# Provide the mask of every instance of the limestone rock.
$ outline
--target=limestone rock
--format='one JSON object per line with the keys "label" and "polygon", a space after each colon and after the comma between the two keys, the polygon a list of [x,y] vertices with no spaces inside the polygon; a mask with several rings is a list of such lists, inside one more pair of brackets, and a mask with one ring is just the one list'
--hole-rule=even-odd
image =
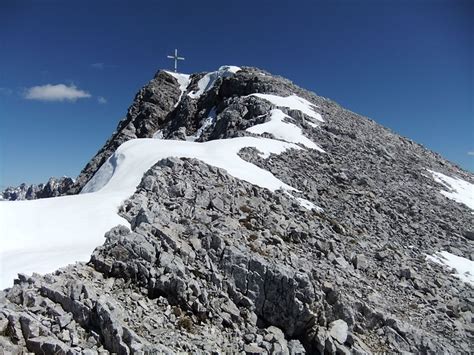
{"label": "limestone rock", "polygon": [[348,335],[348,326],[346,322],[340,319],[333,321],[329,326],[329,333],[332,338],[336,340],[341,344],[345,343],[346,340]]}

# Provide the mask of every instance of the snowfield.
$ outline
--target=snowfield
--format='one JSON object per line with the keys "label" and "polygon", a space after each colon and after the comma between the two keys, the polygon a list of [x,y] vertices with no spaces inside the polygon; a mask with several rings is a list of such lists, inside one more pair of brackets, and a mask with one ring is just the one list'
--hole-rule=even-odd
{"label": "snowfield", "polygon": [[[208,164],[224,169],[234,177],[273,191],[280,189],[291,191],[295,189],[276,178],[273,174],[241,159],[237,154],[243,147],[256,147],[264,158],[274,154],[280,154],[289,149],[303,149],[295,144],[264,138],[241,137],[231,139],[217,140],[202,143],[153,139],[135,139],[122,144],[112,156],[101,167],[79,195],[26,201],[0,201],[0,242],[2,246],[0,253],[0,289],[10,287],[17,273],[48,273],[68,264],[78,261],[88,261],[95,247],[103,243],[105,232],[119,224],[129,226],[128,222],[117,214],[118,207],[127,198],[133,194],[144,173],[162,158],[173,157],[197,158]],[[312,208],[308,201],[297,200],[307,208]]]}
{"label": "snowfield", "polygon": [[27,201],[0,201],[0,242],[1,246],[0,255],[0,289],[12,286],[13,280],[19,272],[29,274],[34,272],[41,273],[52,272],[58,268],[77,261],[88,261],[94,248],[103,243],[103,235],[113,226],[121,224],[129,227],[129,223],[117,214],[117,208],[123,200],[123,195],[120,191],[116,192],[89,194],[51,198]]}
{"label": "snowfield", "polygon": [[126,190],[125,198],[133,194],[144,173],[158,161],[168,157],[179,157],[200,159],[206,163],[226,170],[231,175],[237,178],[268,189],[274,191],[280,188],[291,190],[295,189],[279,180],[272,174],[240,158],[237,154],[242,148],[253,147],[259,150],[262,156],[266,158],[272,154],[280,154],[288,149],[301,149],[298,145],[270,139],[247,137],[239,137],[239,138],[216,140],[201,143],[188,141],[174,140],[136,139],[128,141],[121,145],[113,155],[107,160],[80,193],[96,192],[121,191]]}

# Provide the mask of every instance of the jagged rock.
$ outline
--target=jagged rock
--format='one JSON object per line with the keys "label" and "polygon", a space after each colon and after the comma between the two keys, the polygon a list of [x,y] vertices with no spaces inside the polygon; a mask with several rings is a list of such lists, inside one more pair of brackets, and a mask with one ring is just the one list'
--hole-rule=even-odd
{"label": "jagged rock", "polygon": [[245,354],[250,355],[255,355],[264,354],[268,352],[265,349],[254,344],[247,344],[249,345],[245,345],[243,351],[244,349]]}
{"label": "jagged rock", "polygon": [[2,314],[0,314],[0,335],[4,335],[6,330],[9,323],[8,319]]}
{"label": "jagged rock", "polygon": [[47,337],[39,336],[37,337],[31,338],[27,340],[27,346],[28,350],[33,352],[36,354],[52,354],[65,355],[69,353],[69,348],[65,344],[58,340],[52,337]]}
{"label": "jagged rock", "polygon": [[360,270],[366,270],[369,264],[366,258],[363,254],[359,254],[355,256],[353,260],[354,267]]}
{"label": "jagged rock", "polygon": [[464,230],[462,234],[465,238],[471,241],[474,241],[474,230]]}
{"label": "jagged rock", "polygon": [[402,277],[406,279],[414,279],[416,276],[416,272],[411,268],[403,268],[401,269],[400,270],[400,277]]}
{"label": "jagged rock", "polygon": [[288,341],[288,348],[290,355],[299,355],[306,354],[306,351],[304,347],[299,340],[295,339]]}

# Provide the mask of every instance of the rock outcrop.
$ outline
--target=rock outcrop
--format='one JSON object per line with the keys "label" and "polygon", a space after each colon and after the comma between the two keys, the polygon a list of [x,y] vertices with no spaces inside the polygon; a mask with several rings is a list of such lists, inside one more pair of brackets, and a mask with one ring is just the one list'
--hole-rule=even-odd
{"label": "rock outcrop", "polygon": [[112,153],[123,143],[128,140],[138,138],[148,138],[168,119],[178,100],[180,95],[179,85],[174,77],[164,71],[159,71],[152,80],[139,91],[135,97],[134,101],[128,110],[126,117],[121,120],[118,125],[116,130],[105,144],[84,168],[76,180],[74,185],[68,190],[67,194],[74,194],[79,193],[84,186]]}
{"label": "rock outcrop", "polygon": [[271,191],[234,178],[226,172],[195,159],[164,158],[147,171],[134,194],[121,205],[119,212],[132,227],[118,226],[106,233],[104,244],[96,248],[89,262],[70,265],[50,275],[19,275],[13,287],[0,293],[0,347],[11,353],[88,354],[104,353],[135,354],[188,352],[267,354],[407,352],[422,353],[468,353],[473,351],[474,287],[452,275],[445,267],[428,261],[426,257],[443,249],[472,261],[474,216],[468,207],[439,193],[447,188],[432,178],[430,169],[474,183],[474,177],[427,149],[333,103],[297,87],[287,80],[253,68],[244,68],[233,75],[220,77],[198,98],[186,94],[198,91],[203,74],[191,75],[187,91],[181,95],[178,79],[162,71],[139,94],[118,130],[85,169],[70,192],[78,192],[116,148],[127,139],[153,136],[158,130],[161,138],[206,140],[253,134],[245,129],[268,120],[273,104],[249,94],[269,93],[285,97],[294,94],[315,104],[325,122],[318,122],[297,110],[280,108],[301,131],[324,150],[291,150],[263,159],[253,147],[240,151],[240,157],[269,171],[285,183],[297,189],[294,195],[315,203],[321,208],[307,208],[284,190]]}

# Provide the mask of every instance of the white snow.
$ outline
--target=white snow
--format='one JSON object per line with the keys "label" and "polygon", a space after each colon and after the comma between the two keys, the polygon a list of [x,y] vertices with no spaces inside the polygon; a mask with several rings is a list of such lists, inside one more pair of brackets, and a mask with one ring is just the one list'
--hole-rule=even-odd
{"label": "white snow", "polygon": [[114,226],[120,224],[129,226],[128,222],[117,214],[117,209],[124,197],[121,193],[112,191],[107,193],[89,194],[51,198],[28,201],[0,201],[0,289],[12,286],[13,279],[17,273],[23,273],[30,274],[34,272],[42,273],[51,272],[58,268],[77,261],[88,261],[94,248],[103,243],[104,233]]}
{"label": "white snow", "polygon": [[[428,170],[432,175],[435,181],[445,186],[446,190],[442,190],[439,192],[448,198],[465,205],[474,211],[474,185],[466,181],[456,177],[451,177],[438,172]],[[454,276],[458,277],[463,281],[469,283],[474,286],[474,262],[462,257],[457,256],[446,251],[441,251],[431,256],[427,256],[427,259],[434,262],[445,265],[455,270]]]}
{"label": "white snow", "polygon": [[81,193],[104,191],[126,190],[125,198],[132,194],[146,171],[159,160],[168,157],[178,157],[197,158],[208,164],[221,168],[226,169],[229,174],[237,178],[268,189],[274,191],[280,188],[288,190],[296,190],[290,186],[285,184],[269,172],[241,159],[237,154],[243,147],[254,147],[267,157],[272,153],[280,154],[288,149],[301,149],[298,145],[270,139],[247,137],[237,137],[239,138],[216,140],[201,143],[195,142],[169,140],[139,139],[130,140],[121,145],[113,155],[103,164],[99,170],[84,188]]}
{"label": "white snow", "polygon": [[309,210],[310,210],[314,209],[319,212],[323,212],[323,210],[321,207],[317,206],[313,203],[310,201],[303,198],[296,198],[296,199],[300,204],[302,206]]}
{"label": "white snow", "polygon": [[225,169],[232,176],[273,191],[280,189],[295,192],[294,188],[284,183],[269,172],[241,159],[237,154],[243,147],[254,147],[267,157],[271,154],[280,154],[288,149],[303,149],[297,145],[276,140],[248,137],[239,137],[231,139],[215,140],[203,143],[153,139],[134,139],[122,144],[112,156],[105,162],[79,195],[26,201],[0,201],[0,289],[11,286],[17,273],[48,273],[68,264],[78,261],[88,261],[93,250],[104,242],[104,233],[117,224],[129,226],[128,222],[116,214],[119,205],[134,192],[144,173],[160,159],[168,157],[181,157],[196,158],[214,166]]}
{"label": "white snow", "polygon": [[215,123],[216,119],[217,116],[215,107],[213,107],[208,114],[208,116],[201,121],[201,127],[198,129],[194,135],[186,137],[187,142],[188,141],[195,141],[200,138],[205,131]]}
{"label": "white snow", "polygon": [[267,94],[255,93],[248,96],[254,96],[268,101],[278,107],[284,107],[295,110],[298,110],[310,117],[322,122],[324,121],[321,115],[315,111],[316,105],[313,104],[305,99],[293,94],[287,97],[277,96],[279,95]]}
{"label": "white snow", "polygon": [[319,126],[317,124],[310,121],[306,121],[307,124],[314,128],[316,128]]}
{"label": "white snow", "polygon": [[298,197],[295,198],[290,192],[286,191],[284,191],[285,194],[291,198],[293,198],[303,207],[309,210],[315,209],[315,210],[319,212],[323,212],[324,211],[321,207],[317,206],[312,202],[306,199]]}
{"label": "white snow", "polygon": [[162,139],[164,138],[163,131],[160,129],[158,130],[153,134],[152,138],[157,139]]}
{"label": "white snow", "polygon": [[474,185],[466,181],[459,178],[454,178],[435,171],[427,170],[432,174],[435,181],[442,184],[446,187],[447,191],[440,191],[443,195],[457,202],[465,205],[474,211]]}
{"label": "white snow", "polygon": [[454,271],[453,275],[460,279],[464,282],[468,283],[474,286],[474,262],[465,258],[452,254],[446,251],[441,251],[431,256],[427,256],[427,260],[429,260],[439,264],[445,265],[455,270]]}
{"label": "white snow", "polygon": [[288,142],[299,143],[309,148],[324,152],[321,148],[312,141],[303,135],[301,128],[291,123],[283,121],[286,119],[290,119],[292,118],[278,109],[274,109],[270,111],[270,120],[264,123],[256,125],[246,129],[246,131],[257,134],[269,133],[273,134],[276,138],[284,140]]}
{"label": "white snow", "polygon": [[198,89],[197,91],[188,93],[188,96],[194,99],[198,99],[201,95],[211,89],[214,85],[217,79],[223,77],[223,78],[231,76],[238,72],[242,68],[235,66],[222,66],[216,71],[210,72],[204,75],[199,81],[197,85]]}
{"label": "white snow", "polygon": [[177,79],[181,93],[177,102],[173,107],[177,107],[180,102],[182,97],[190,83],[190,75],[186,74],[178,73],[168,71],[164,71],[167,73]]}

